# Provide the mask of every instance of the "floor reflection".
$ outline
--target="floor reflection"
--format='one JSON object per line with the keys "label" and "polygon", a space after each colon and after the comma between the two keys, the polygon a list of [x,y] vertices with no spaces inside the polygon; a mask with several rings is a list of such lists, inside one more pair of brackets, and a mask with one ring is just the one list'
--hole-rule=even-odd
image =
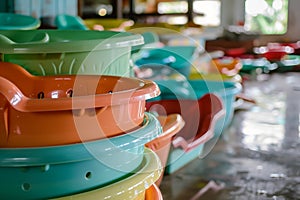
{"label": "floor reflection", "polygon": [[[259,82],[250,81],[245,83],[245,93],[255,99],[258,104],[238,108],[231,125],[223,134],[217,144],[209,154],[202,159],[196,159],[174,174],[165,176],[160,187],[165,200],[207,200],[253,200],[300,200],[300,151],[299,132],[300,128],[299,124],[300,74],[294,73],[287,74],[273,74]],[[217,190],[212,187],[202,194],[203,190],[209,184],[217,186],[215,188],[222,187]]]}

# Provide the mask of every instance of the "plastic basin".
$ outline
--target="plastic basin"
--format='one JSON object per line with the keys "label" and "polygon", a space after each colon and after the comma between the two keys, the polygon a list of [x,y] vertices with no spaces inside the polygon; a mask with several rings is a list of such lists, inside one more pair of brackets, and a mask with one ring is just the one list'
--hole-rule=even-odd
{"label": "plastic basin", "polygon": [[239,74],[228,76],[224,74],[218,73],[203,73],[199,72],[196,68],[193,68],[191,71],[189,78],[191,80],[200,80],[217,81],[234,82],[242,82],[242,78],[240,74]]}
{"label": "plastic basin", "polygon": [[126,77],[103,75],[67,75],[45,76],[34,76],[30,74],[24,69],[15,64],[2,62],[0,64],[0,93],[1,147],[25,147],[67,144],[104,138],[113,136],[131,131],[139,127],[142,123],[144,119],[144,110],[146,100],[156,96],[160,93],[158,86],[152,81]]}
{"label": "plastic basin", "polygon": [[[184,127],[185,123],[181,115],[177,114],[171,114],[167,116],[159,116],[157,117],[161,124],[163,129],[163,133],[157,138],[146,144],[146,148],[147,147],[153,150],[159,157],[162,164],[163,170],[163,172],[167,164],[168,157],[170,150],[172,138]],[[155,185],[160,186],[162,179],[163,181],[163,176],[161,176],[155,183]]]}
{"label": "plastic basin", "polygon": [[131,48],[133,46],[143,44],[143,37],[138,34],[133,34],[125,32],[101,31],[79,30],[31,30],[27,31],[0,31],[0,53],[2,53],[2,60],[18,64],[28,70],[31,74],[38,75],[76,74],[90,74],[117,75],[128,76],[132,73],[130,64]]}
{"label": "plastic basin", "polygon": [[[68,145],[44,147],[42,148],[0,148],[0,175],[5,181],[0,182],[1,190],[1,197],[4,199],[45,199],[73,194],[82,192],[96,188],[103,187],[119,181],[135,173],[145,161],[144,145],[156,138],[162,133],[160,124],[156,117],[148,113],[148,119],[140,129],[127,134],[105,139],[90,142]],[[158,171],[158,165],[154,159],[152,164]]]}
{"label": "plastic basin", "polygon": [[241,92],[242,88],[241,84],[237,82],[216,81],[208,80],[181,80],[183,81],[174,80],[168,79],[170,80],[155,80],[159,87],[161,91],[161,95],[155,98],[147,100],[150,101],[154,101],[168,99],[192,99],[196,100],[200,98],[204,95],[208,93],[212,93],[217,95],[221,99],[225,109],[226,113],[223,120],[217,124],[217,127],[214,134],[218,135],[222,133],[224,129],[226,129],[231,122],[234,112],[234,103],[237,95]]}
{"label": "plastic basin", "polygon": [[158,66],[165,65],[170,67],[174,69],[185,76],[188,77],[191,69],[192,62],[195,57],[197,46],[192,46],[185,45],[181,46],[165,46],[158,48],[149,48],[141,49],[135,61],[135,64],[140,67],[143,66]]}
{"label": "plastic basin", "polygon": [[55,17],[55,24],[59,30],[89,30],[87,26],[85,25],[83,20],[81,17],[77,16],[70,15],[64,14],[60,14]]}
{"label": "plastic basin", "polygon": [[135,22],[129,19],[109,19],[111,18],[101,19],[91,18],[89,19],[84,19],[84,24],[91,30],[98,29],[94,26],[101,25],[104,30],[115,29],[124,31],[125,30],[129,30],[130,26],[132,26],[134,23]]}
{"label": "plastic basin", "polygon": [[24,15],[11,13],[0,13],[0,30],[31,30],[39,28],[41,24],[40,20],[31,16]]}
{"label": "plastic basin", "polygon": [[145,197],[144,199],[147,200],[163,200],[162,194],[159,188],[156,184],[153,184],[150,188],[146,190]]}
{"label": "plastic basin", "polygon": [[279,67],[275,70],[278,72],[284,72],[295,71],[299,71],[300,69],[300,56],[298,55],[287,55],[286,58],[280,61],[276,62],[276,65]]}
{"label": "plastic basin", "polygon": [[264,57],[268,60],[273,62],[274,61],[279,61],[285,57],[285,56],[289,54],[294,53],[294,49],[292,47],[288,46],[283,46],[277,43],[268,43],[268,45],[267,46],[263,46],[254,48],[254,52]]}
{"label": "plastic basin", "polygon": [[[160,161],[156,154],[149,149],[145,149],[144,158],[142,163],[138,169],[128,177],[112,184],[110,184],[104,187],[98,188],[80,193],[75,194],[58,198],[55,200],[66,200],[70,199],[75,200],[88,200],[103,199],[126,200],[143,200],[151,195],[160,197],[158,192],[158,194],[152,193],[153,189],[151,187],[161,174],[161,168]],[[149,189],[149,192],[145,192]],[[156,199],[159,200],[160,198]]]}
{"label": "plastic basin", "polygon": [[265,58],[247,58],[245,59],[241,59],[243,67],[242,68],[240,71],[242,73],[251,73],[253,71],[257,71],[255,70],[259,69],[263,72],[268,72],[276,69],[277,68],[276,64],[273,64]]}
{"label": "plastic basin", "polygon": [[146,102],[146,107],[149,112],[153,112],[159,114],[160,116],[174,114],[180,114],[185,122],[185,126],[172,138],[172,143],[166,166],[165,173],[172,173],[182,167],[190,161],[201,155],[204,144],[212,138],[214,137],[215,126],[218,121],[224,116],[225,112],[221,99],[215,95],[208,93],[197,100],[187,99],[162,99],[155,101]]}
{"label": "plastic basin", "polygon": [[213,67],[211,68],[216,68],[217,72],[228,76],[232,76],[237,75],[242,67],[242,63],[241,63],[240,59],[227,57],[226,58],[212,59],[212,61]]}

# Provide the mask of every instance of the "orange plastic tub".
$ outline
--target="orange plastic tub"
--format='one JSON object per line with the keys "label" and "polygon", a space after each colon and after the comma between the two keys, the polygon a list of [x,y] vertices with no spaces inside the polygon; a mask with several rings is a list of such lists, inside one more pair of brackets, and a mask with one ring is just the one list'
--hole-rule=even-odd
{"label": "orange plastic tub", "polygon": [[[224,58],[212,59],[213,68],[215,67],[216,68],[218,73],[224,74],[224,75],[232,77],[232,76],[237,75],[242,67],[242,63],[241,63],[240,59],[237,58],[228,57]],[[213,71],[215,69],[211,70]]]}
{"label": "orange plastic tub", "polygon": [[[146,144],[146,148],[147,147],[153,150],[159,157],[161,161],[163,169],[164,167],[165,169],[167,162],[173,136],[177,133],[183,128],[185,123],[183,119],[180,114],[171,114],[167,116],[158,116],[158,118],[161,124],[163,129],[163,133],[157,138]],[[158,187],[159,186],[163,178],[163,172],[161,176],[155,183]]]}
{"label": "orange plastic tub", "polygon": [[58,145],[88,141],[118,135],[138,128],[144,120],[145,100],[159,95],[160,91],[157,85],[152,81],[126,77],[103,75],[68,75],[46,76],[34,76],[30,74],[24,69],[16,64],[0,62],[0,147],[24,147]]}
{"label": "orange plastic tub", "polygon": [[145,197],[144,199],[147,200],[163,200],[162,194],[160,190],[156,184],[153,184],[151,187],[146,190]]}

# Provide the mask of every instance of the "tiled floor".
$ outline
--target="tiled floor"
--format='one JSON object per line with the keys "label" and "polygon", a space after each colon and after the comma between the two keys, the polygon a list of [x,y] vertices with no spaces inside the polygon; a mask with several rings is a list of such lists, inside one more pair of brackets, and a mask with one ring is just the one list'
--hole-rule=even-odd
{"label": "tiled floor", "polygon": [[165,175],[160,187],[164,200],[257,200],[295,200],[300,199],[300,146],[299,131],[300,73],[291,73],[265,75],[259,76],[251,80],[245,81],[244,93],[256,100],[256,105],[244,104],[237,108],[231,125],[218,140],[212,151],[202,159],[196,159],[178,171],[170,175]]}

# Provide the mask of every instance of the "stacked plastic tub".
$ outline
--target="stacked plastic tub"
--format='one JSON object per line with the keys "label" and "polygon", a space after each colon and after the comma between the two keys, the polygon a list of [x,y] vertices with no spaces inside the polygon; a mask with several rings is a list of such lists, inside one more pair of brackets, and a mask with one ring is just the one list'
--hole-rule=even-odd
{"label": "stacked plastic tub", "polygon": [[160,177],[162,170],[161,163],[158,156],[144,145],[159,137],[162,133],[162,126],[158,119],[152,114],[144,111],[146,100],[159,96],[160,91],[157,85],[152,81],[122,76],[130,74],[129,57],[131,46],[142,42],[139,36],[125,33],[117,36],[112,32],[65,32],[50,30],[38,30],[34,31],[0,31],[1,42],[0,49],[4,62],[0,62],[0,104],[1,108],[0,117],[1,138],[0,151],[0,175],[5,181],[0,184],[1,190],[0,194],[2,199],[93,199],[97,198],[104,199],[161,199],[161,194],[155,183]]}
{"label": "stacked plastic tub", "polygon": [[32,74],[37,75],[75,74],[95,74],[108,75],[131,76],[132,70],[129,61],[131,54],[131,47],[138,45],[143,44],[143,39],[141,35],[124,32],[102,31],[70,30],[29,30],[27,31],[0,31],[0,50],[2,54],[2,60],[8,62],[18,64],[23,67]]}
{"label": "stacked plastic tub", "polygon": [[41,24],[40,20],[31,16],[24,15],[12,13],[0,13],[0,30],[33,30],[39,28]]}
{"label": "stacked plastic tub", "polygon": [[172,138],[170,151],[166,165],[165,173],[173,173],[197,157],[205,156],[208,152],[213,147],[213,143],[229,125],[233,116],[235,99],[237,94],[241,91],[241,84],[237,82],[216,81],[203,79],[189,79],[193,65],[194,56],[197,60],[197,51],[196,47],[188,46],[166,46],[162,48],[159,47],[155,48],[143,49],[139,52],[140,56],[135,62],[139,67],[141,77],[156,81],[161,91],[161,95],[146,102],[147,111],[161,115],[180,114],[185,122],[185,127]]}
{"label": "stacked plastic tub", "polygon": [[149,67],[152,68],[157,67],[160,71],[168,69],[163,66],[167,66],[175,70],[179,73],[187,77],[189,76],[191,68],[192,68],[191,64],[197,55],[197,47],[193,45],[183,45],[173,46],[165,45],[167,46],[158,47],[150,48],[152,47],[141,49],[136,57],[135,61],[135,65],[141,68],[145,68]]}

